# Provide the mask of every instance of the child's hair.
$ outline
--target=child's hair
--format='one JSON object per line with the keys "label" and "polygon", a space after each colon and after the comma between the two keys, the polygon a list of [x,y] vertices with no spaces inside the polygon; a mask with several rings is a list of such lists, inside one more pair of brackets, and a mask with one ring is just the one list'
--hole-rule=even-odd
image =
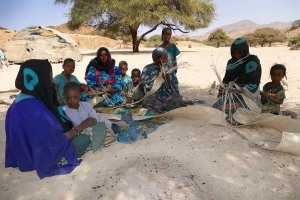
{"label": "child's hair", "polygon": [[274,70],[282,70],[284,75],[284,77],[286,77],[287,79],[286,72],[286,67],[284,65],[280,64],[275,64],[271,67],[270,72],[270,76],[271,74]]}
{"label": "child's hair", "polygon": [[141,71],[139,69],[135,68],[131,71],[131,75],[133,72],[137,72],[139,75],[140,77],[141,75]]}
{"label": "child's hair", "polygon": [[73,90],[75,90],[79,92],[80,94],[80,89],[81,89],[79,84],[75,82],[67,82],[64,87],[64,92],[63,90],[64,94],[65,95],[66,95],[68,91]]}
{"label": "child's hair", "polygon": [[173,30],[169,27],[166,27],[162,29],[161,39],[163,40],[163,35],[164,35],[166,31],[171,31]]}
{"label": "child's hair", "polygon": [[68,62],[74,62],[75,64],[75,61],[71,58],[67,58],[63,61],[63,65],[64,65]]}
{"label": "child's hair", "polygon": [[125,61],[120,61],[119,63],[119,67],[122,67],[120,66],[125,65],[127,67],[128,67],[128,63]]}

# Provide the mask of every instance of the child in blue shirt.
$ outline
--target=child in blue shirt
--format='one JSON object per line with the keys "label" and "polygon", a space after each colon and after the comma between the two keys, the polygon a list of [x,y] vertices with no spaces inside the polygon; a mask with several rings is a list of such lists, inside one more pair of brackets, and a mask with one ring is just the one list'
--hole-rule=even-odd
{"label": "child in blue shirt", "polygon": [[75,82],[81,85],[81,90],[86,91],[88,91],[88,89],[87,85],[83,84],[82,85],[76,77],[77,76],[72,75],[75,69],[75,62],[72,58],[68,58],[66,59],[65,59],[62,66],[63,70],[61,74],[56,75],[54,78],[54,83],[57,90],[58,95],[58,99],[61,104],[64,105],[66,104],[66,101],[63,94],[64,87],[67,82]]}

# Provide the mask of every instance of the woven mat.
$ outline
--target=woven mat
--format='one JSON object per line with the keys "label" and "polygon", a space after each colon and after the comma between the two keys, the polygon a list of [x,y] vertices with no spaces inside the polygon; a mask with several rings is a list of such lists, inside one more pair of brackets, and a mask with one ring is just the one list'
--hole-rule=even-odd
{"label": "woven mat", "polygon": [[[194,106],[181,107],[158,116],[141,116],[133,115],[134,121],[143,120],[155,117],[184,118],[186,119],[207,121],[207,123],[225,126],[229,126],[236,131],[255,144],[261,147],[269,150],[273,150],[290,153],[290,154],[300,156],[300,126],[299,122],[286,116],[267,114],[259,114],[255,111],[250,111],[246,109],[239,108],[233,117],[236,121],[244,125],[241,126],[232,126],[226,122],[225,117],[227,116],[222,112],[213,108],[201,105],[192,105]],[[104,115],[110,119],[121,120],[121,115],[115,114],[106,114]]]}

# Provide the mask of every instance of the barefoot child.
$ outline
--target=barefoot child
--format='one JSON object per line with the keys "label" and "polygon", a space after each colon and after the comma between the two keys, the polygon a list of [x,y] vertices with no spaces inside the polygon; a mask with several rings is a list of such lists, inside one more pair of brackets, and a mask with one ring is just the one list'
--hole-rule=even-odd
{"label": "barefoot child", "polygon": [[[177,65],[176,56],[177,56],[181,53],[175,44],[174,44],[170,42],[172,34],[172,29],[168,27],[164,27],[162,31],[161,37],[164,43],[159,46],[163,48],[167,51],[168,55],[168,64],[172,67],[177,67]],[[175,83],[176,87],[174,88],[176,93],[179,94],[178,81],[177,77],[176,76],[177,70],[175,70]]]}
{"label": "barefoot child", "polygon": [[122,77],[123,86],[123,90],[122,92],[125,97],[128,98],[128,87],[129,85],[132,81],[131,77],[125,73],[128,71],[128,63],[125,61],[120,61],[119,63],[119,67]]}
{"label": "barefoot child", "polygon": [[283,102],[286,97],[285,95],[285,91],[281,83],[282,79],[287,76],[286,75],[286,69],[284,65],[280,64],[276,64],[271,67],[270,73],[271,79],[273,81],[266,83],[263,87],[263,92],[261,92],[261,98],[263,106],[262,107],[262,112],[265,113],[271,113],[277,115],[281,114],[284,115],[290,116],[294,119],[297,115],[296,114],[290,111],[280,111],[280,106]]}
{"label": "barefoot child", "polygon": [[129,84],[128,89],[128,94],[129,98],[127,102],[128,103],[130,103],[135,102],[140,100],[144,97],[146,92],[145,91],[145,84],[142,82],[140,82],[141,75],[141,71],[138,69],[136,68],[131,71],[131,76],[132,82]]}
{"label": "barefoot child", "polygon": [[79,82],[76,76],[72,75],[75,69],[75,62],[72,58],[68,58],[66,59],[65,59],[62,66],[63,70],[61,74],[57,75],[54,77],[54,81],[57,91],[58,95],[58,99],[61,105],[65,105],[66,103],[66,99],[65,101],[63,90],[64,92],[64,87],[67,82],[74,82],[79,83],[82,91],[87,91],[88,89],[87,85]]}

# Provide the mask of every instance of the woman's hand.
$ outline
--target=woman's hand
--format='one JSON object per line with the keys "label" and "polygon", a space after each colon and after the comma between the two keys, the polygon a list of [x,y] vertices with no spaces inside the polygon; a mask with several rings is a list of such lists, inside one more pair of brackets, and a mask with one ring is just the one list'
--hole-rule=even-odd
{"label": "woman's hand", "polygon": [[106,92],[111,95],[112,95],[119,92],[119,90],[114,88],[111,88],[106,91]]}

